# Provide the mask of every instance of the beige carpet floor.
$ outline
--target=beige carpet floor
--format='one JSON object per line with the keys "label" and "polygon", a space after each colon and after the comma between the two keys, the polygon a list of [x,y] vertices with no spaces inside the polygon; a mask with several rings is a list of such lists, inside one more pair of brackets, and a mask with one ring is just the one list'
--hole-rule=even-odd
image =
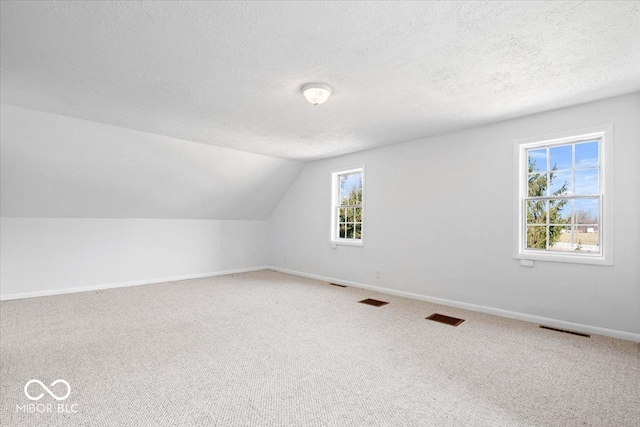
{"label": "beige carpet floor", "polygon": [[[268,271],[4,302],[0,304],[1,386],[1,426],[476,426],[640,426],[640,345],[599,336],[587,338],[540,329],[538,325],[354,288],[340,288],[318,281]],[[39,401],[29,401],[23,391],[26,381],[38,379],[47,386],[59,378],[67,381],[72,389],[68,399],[58,402],[37,383],[28,388],[31,395],[45,394]],[[65,404],[77,413],[22,413],[17,407],[27,404]],[[456,328],[423,319],[434,311],[467,319]],[[379,308],[356,303],[370,297],[391,302]],[[59,398],[67,391],[63,383],[50,388]]]}

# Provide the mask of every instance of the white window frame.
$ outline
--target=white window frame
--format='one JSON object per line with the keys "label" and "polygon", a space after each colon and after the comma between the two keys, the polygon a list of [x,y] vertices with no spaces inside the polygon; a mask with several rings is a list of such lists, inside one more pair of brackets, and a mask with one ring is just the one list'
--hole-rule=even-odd
{"label": "white window frame", "polygon": [[[354,167],[337,169],[331,171],[331,226],[330,239],[329,244],[334,245],[364,246],[365,226],[365,212],[366,194],[365,185],[366,175],[364,165]],[[337,233],[338,229],[338,209],[340,206],[340,189],[339,176],[351,173],[357,173],[362,172],[362,202],[361,207],[363,220],[361,224],[361,239],[355,239],[340,238]]]}
{"label": "white window frame", "polygon": [[[514,203],[514,241],[513,258],[518,259],[613,266],[613,208],[614,204],[613,169],[613,125],[610,124],[583,129],[563,132],[531,138],[514,140],[514,174],[515,192]],[[600,253],[558,252],[526,249],[526,240],[525,199],[528,195],[527,176],[528,167],[527,162],[527,150],[534,148],[590,141],[596,139],[600,141],[599,151],[600,187]]]}

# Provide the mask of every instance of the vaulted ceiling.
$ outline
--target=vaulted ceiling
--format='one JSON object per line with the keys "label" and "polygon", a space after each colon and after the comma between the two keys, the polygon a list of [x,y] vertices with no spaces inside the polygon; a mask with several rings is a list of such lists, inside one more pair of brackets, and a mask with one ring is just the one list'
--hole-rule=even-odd
{"label": "vaulted ceiling", "polygon": [[[640,31],[638,2],[262,2],[1,2],[1,99],[3,103],[180,139],[185,144],[196,142],[290,159],[311,160],[371,148],[640,90]],[[315,81],[331,84],[335,92],[326,104],[315,107],[305,102],[299,91],[302,84]],[[177,159],[166,158],[168,166]]]}
{"label": "vaulted ceiling", "polygon": [[300,162],[186,141],[7,105],[2,105],[0,112],[0,173],[1,216],[6,217],[215,219],[238,220],[267,220],[304,165]]}

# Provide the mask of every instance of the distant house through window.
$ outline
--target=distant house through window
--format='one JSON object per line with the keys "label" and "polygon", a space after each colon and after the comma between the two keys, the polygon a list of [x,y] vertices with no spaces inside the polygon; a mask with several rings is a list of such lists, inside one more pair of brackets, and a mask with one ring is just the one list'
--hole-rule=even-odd
{"label": "distant house through window", "polygon": [[362,245],[364,231],[363,227],[364,195],[364,167],[338,171],[332,173],[332,202],[331,243]]}
{"label": "distant house through window", "polygon": [[[605,138],[606,131],[523,144],[519,145],[519,244],[518,257],[535,259],[535,254],[543,256],[536,259],[571,262],[581,257],[583,263],[589,260],[604,260],[605,248],[604,234],[609,232],[604,221],[611,219],[605,214],[605,191],[606,185],[604,161],[605,144],[611,144],[610,138]],[[544,258],[548,254],[560,255],[554,258]]]}

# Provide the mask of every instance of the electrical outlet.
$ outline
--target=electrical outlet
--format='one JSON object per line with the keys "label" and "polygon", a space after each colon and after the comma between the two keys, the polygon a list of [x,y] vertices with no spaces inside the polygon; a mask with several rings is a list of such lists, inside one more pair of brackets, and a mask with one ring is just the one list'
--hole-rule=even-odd
{"label": "electrical outlet", "polygon": [[284,256],[284,262],[287,262],[287,256]]}
{"label": "electrical outlet", "polygon": [[381,273],[380,271],[376,271],[376,277],[377,279],[381,278]]}

